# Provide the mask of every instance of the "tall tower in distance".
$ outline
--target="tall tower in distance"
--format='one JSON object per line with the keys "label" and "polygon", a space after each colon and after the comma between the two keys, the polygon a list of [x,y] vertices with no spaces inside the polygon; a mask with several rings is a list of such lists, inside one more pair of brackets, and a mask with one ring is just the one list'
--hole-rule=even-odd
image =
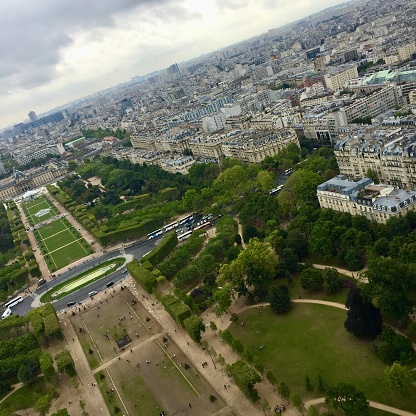
{"label": "tall tower in distance", "polygon": [[30,111],[28,115],[30,120],[31,122],[32,120],[32,122],[37,120],[38,118],[35,112],[34,111]]}
{"label": "tall tower in distance", "polygon": [[181,73],[179,68],[177,64],[176,63],[172,65],[167,69],[167,71],[168,77],[173,81],[177,80],[181,78]]}

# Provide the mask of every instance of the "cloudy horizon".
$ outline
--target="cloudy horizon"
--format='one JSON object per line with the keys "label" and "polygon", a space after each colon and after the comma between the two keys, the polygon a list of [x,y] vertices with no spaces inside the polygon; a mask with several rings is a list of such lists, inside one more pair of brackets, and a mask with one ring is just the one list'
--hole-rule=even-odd
{"label": "cloudy horizon", "polygon": [[342,2],[338,0],[323,0],[318,3],[308,0],[192,0],[99,0],[80,0],[76,2],[61,2],[54,0],[35,2],[28,0],[3,0],[0,4],[0,22],[2,35],[0,39],[0,111],[0,128],[24,121],[31,110],[39,114],[91,94],[127,81],[137,75],[143,75],[166,68],[174,63],[186,61],[261,34]]}

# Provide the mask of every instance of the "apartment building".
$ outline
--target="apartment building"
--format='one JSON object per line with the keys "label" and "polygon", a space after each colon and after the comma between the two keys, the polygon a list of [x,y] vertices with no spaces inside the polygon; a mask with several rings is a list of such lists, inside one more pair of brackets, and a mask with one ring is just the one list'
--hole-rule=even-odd
{"label": "apartment building", "polygon": [[367,175],[369,169],[377,173],[380,182],[390,185],[406,189],[416,189],[416,136],[414,128],[406,127],[397,127],[393,128],[388,128],[371,132],[358,132],[344,135],[335,145],[334,150],[338,165],[341,173],[345,175],[351,180],[357,180]]}
{"label": "apartment building", "polygon": [[338,132],[341,127],[347,125],[347,121],[343,112],[339,111],[334,112],[325,112],[318,114],[306,116],[302,121],[302,124],[305,137],[312,139],[319,140],[328,141],[334,144],[338,138]]}
{"label": "apartment building", "polygon": [[358,99],[353,103],[341,109],[340,112],[344,113],[347,123],[351,123],[355,120],[365,117],[374,117],[392,109],[403,106],[403,100],[402,91],[400,87],[394,85],[390,85],[378,90],[369,92],[367,96]]}
{"label": "apartment building", "polygon": [[380,184],[376,186],[371,179],[365,177],[356,182],[349,181],[345,175],[339,175],[321,184],[317,188],[317,196],[321,208],[325,208],[340,212],[346,212],[352,215],[360,215],[364,216],[371,221],[375,221],[379,223],[385,223],[390,218],[397,215],[405,215],[408,211],[416,209],[416,192],[408,190],[399,189],[393,186]]}
{"label": "apartment building", "polygon": [[358,77],[357,65],[349,65],[341,66],[334,68],[329,68],[327,74],[324,76],[326,87],[331,90],[336,91],[342,89],[347,81],[354,78]]}
{"label": "apartment building", "polygon": [[300,146],[299,141],[294,129],[285,129],[287,130],[275,131],[264,131],[252,130],[245,132],[238,136],[228,139],[222,143],[222,150],[225,157],[235,158],[247,163],[261,163],[266,156],[273,156],[277,154],[291,143],[295,143],[299,148]]}

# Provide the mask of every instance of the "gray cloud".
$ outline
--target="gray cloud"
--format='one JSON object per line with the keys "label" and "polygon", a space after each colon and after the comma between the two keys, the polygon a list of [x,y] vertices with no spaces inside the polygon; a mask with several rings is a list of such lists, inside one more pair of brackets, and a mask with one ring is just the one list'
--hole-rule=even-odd
{"label": "gray cloud", "polygon": [[113,27],[115,23],[115,16],[143,6],[160,6],[173,0],[99,0],[86,0],[73,2],[52,0],[33,1],[21,0],[1,0],[0,5],[0,89],[4,93],[17,87],[28,89],[49,81],[55,73],[55,67],[60,61],[60,51],[73,42],[72,33],[81,30],[89,30],[99,27]]}

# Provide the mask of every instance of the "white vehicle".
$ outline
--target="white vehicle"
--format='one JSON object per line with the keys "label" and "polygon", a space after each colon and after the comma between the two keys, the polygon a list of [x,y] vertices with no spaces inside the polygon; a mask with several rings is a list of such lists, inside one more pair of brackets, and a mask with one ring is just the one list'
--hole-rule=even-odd
{"label": "white vehicle", "polygon": [[97,291],[93,291],[89,292],[89,297],[92,297],[98,293]]}
{"label": "white vehicle", "polygon": [[12,314],[12,310],[10,308],[6,308],[6,309],[2,315],[1,319],[5,319],[6,318]]}
{"label": "white vehicle", "polygon": [[193,231],[194,230],[190,230],[188,231],[183,233],[182,235],[178,236],[178,240],[179,242],[184,240],[190,238]]}
{"label": "white vehicle", "polygon": [[11,308],[19,303],[23,301],[24,298],[21,296],[19,296],[7,302],[4,306],[6,309]]}

